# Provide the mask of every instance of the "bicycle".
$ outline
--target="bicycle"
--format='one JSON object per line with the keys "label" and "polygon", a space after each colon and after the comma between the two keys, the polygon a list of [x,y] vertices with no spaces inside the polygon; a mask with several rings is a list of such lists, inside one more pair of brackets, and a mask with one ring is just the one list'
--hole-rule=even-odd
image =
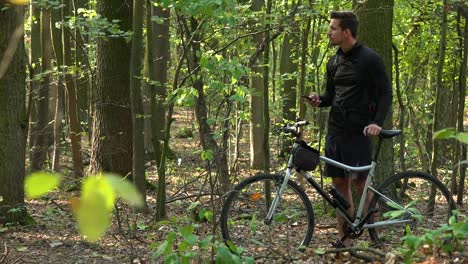
{"label": "bicycle", "polygon": [[[242,181],[228,194],[222,208],[220,219],[221,233],[226,244],[231,248],[243,247],[247,254],[276,253],[282,256],[293,256],[307,247],[311,241],[315,225],[314,209],[310,200],[304,189],[291,179],[294,168],[328,204],[335,208],[345,219],[344,235],[337,243],[341,243],[347,238],[357,239],[367,229],[373,244],[383,247],[401,244],[401,238],[406,232],[406,226],[410,225],[411,233],[416,235],[425,232],[425,228],[431,229],[447,222],[452,212],[457,208],[447,188],[439,179],[424,172],[416,171],[407,171],[399,173],[385,180],[375,189],[372,184],[382,140],[400,135],[402,130],[382,130],[370,165],[355,167],[346,165],[321,155],[302,140],[299,128],[310,123],[300,120],[291,125],[286,126],[279,131],[290,134],[295,137],[284,174],[261,174],[250,177]],[[313,178],[307,171],[313,170],[319,160],[352,172],[369,171],[365,186],[354,216],[349,215],[347,211],[350,205],[333,187],[328,194]],[[368,191],[372,196],[367,211],[364,207]],[[424,222],[416,221],[423,216]],[[401,228],[394,228],[399,224]]]}

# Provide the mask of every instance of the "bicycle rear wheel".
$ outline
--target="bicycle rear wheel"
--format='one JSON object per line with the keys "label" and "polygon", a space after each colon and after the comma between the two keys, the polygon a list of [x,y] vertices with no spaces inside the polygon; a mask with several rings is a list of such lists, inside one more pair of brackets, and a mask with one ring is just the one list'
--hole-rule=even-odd
{"label": "bicycle rear wheel", "polygon": [[[237,247],[245,248],[245,254],[258,257],[262,255],[266,256],[275,253],[283,257],[290,258],[297,255],[298,251],[309,245],[312,236],[314,227],[314,217],[312,205],[303,189],[290,179],[276,210],[271,224],[266,224],[265,219],[271,203],[283,181],[284,177],[277,175],[262,174],[251,177],[238,184],[234,190],[230,192],[223,206],[220,221],[222,235],[225,242],[231,241]],[[270,187],[270,192],[266,191],[266,186]]]}
{"label": "bicycle rear wheel", "polygon": [[443,224],[447,224],[452,211],[456,208],[455,204],[446,186],[439,180],[435,177],[423,172],[411,171],[406,171],[395,175],[384,181],[377,189],[380,192],[400,205],[416,212],[423,217],[419,221],[408,213],[402,213],[398,216],[397,209],[379,195],[375,193],[373,198],[369,204],[369,208],[377,208],[379,212],[369,219],[368,224],[378,220],[387,220],[392,218],[405,219],[412,218],[411,222],[405,224],[384,226],[382,227],[369,229],[370,236],[374,243],[383,247],[390,247],[403,244],[401,239],[406,233],[406,226],[410,225],[411,234],[419,236],[425,233],[429,230],[434,230]]}

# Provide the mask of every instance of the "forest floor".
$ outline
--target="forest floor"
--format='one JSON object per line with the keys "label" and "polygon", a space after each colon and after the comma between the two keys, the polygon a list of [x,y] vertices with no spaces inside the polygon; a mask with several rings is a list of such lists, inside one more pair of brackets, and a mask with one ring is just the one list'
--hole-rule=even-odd
{"label": "forest floor", "polygon": [[[167,213],[169,221],[165,223],[156,223],[154,219],[156,199],[156,191],[148,191],[147,198],[149,213],[137,213],[124,204],[119,202],[110,227],[105,236],[96,243],[88,243],[78,232],[69,201],[72,196],[79,196],[79,191],[66,191],[76,184],[76,179],[68,178],[61,188],[40,199],[27,201],[27,208],[37,224],[29,226],[0,226],[0,263],[14,264],[21,263],[163,263],[160,258],[155,259],[151,258],[157,247],[167,238],[167,234],[177,226],[196,222],[189,220],[194,218],[193,208],[211,208],[209,200],[209,191],[206,171],[198,169],[202,163],[199,153],[193,151],[199,149],[198,140],[186,135],[195,130],[190,112],[179,112],[173,127],[173,140],[171,146],[177,157],[172,164],[168,173],[167,198]],[[293,263],[359,263],[364,262],[348,253],[324,253],[328,250],[333,251],[331,244],[337,237],[335,220],[330,209],[326,213],[317,197],[311,197],[314,205],[320,207],[316,212],[316,226],[311,244]],[[468,263],[468,257],[462,254],[448,255],[437,253],[427,257],[424,263]],[[236,176],[241,178],[256,173],[247,169],[248,146],[243,144]],[[213,224],[209,222],[197,222],[196,234],[202,238],[213,233]],[[205,252],[191,263],[207,263],[210,259],[210,252]],[[156,180],[154,166],[148,163],[148,173],[149,181],[154,184]],[[271,263],[273,260],[256,259],[256,263]],[[215,237],[220,238],[218,226],[214,226]],[[460,211],[467,215],[467,201]],[[219,202],[216,202],[215,219],[219,209]],[[272,262],[279,263],[287,262],[281,259],[276,259]],[[71,169],[71,164],[64,163],[64,167]],[[367,243],[357,245],[367,247]],[[402,262],[397,257],[395,263]]]}

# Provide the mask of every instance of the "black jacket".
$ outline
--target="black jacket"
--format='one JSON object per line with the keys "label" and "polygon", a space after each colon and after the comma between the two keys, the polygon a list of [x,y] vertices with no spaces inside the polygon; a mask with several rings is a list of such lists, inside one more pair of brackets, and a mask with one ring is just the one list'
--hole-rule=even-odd
{"label": "black jacket", "polygon": [[327,64],[327,84],[325,93],[320,96],[321,102],[320,107],[333,106],[330,112],[329,125],[329,131],[334,132],[346,131],[349,132],[355,131],[360,133],[364,127],[370,124],[374,123],[382,126],[386,116],[390,109],[392,101],[392,88],[382,60],[378,54],[370,48],[362,46],[359,42],[348,52],[344,53],[340,48],[330,59]]}

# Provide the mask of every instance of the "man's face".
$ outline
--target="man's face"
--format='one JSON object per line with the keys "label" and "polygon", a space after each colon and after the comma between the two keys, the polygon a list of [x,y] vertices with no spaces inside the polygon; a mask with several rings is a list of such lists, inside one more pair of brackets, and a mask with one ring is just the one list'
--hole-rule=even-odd
{"label": "man's face", "polygon": [[327,31],[327,35],[329,39],[330,45],[341,45],[347,36],[349,31],[350,30],[342,30],[342,29],[339,24],[340,21],[337,19],[331,19],[328,32]]}

